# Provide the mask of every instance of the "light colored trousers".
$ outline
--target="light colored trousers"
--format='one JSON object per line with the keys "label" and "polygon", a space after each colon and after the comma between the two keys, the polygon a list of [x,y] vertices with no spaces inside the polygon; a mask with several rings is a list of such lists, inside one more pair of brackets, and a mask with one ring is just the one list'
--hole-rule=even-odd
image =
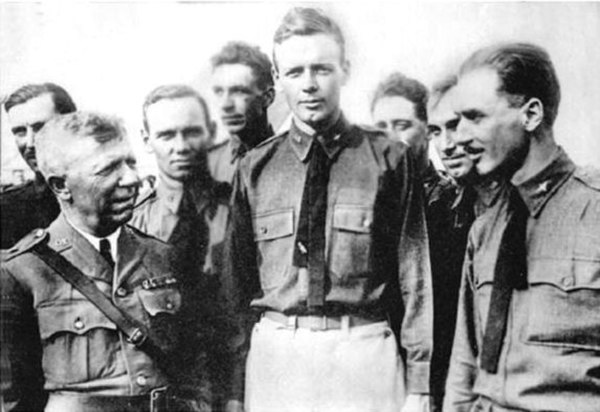
{"label": "light colored trousers", "polygon": [[405,400],[404,367],[398,352],[396,340],[387,322],[379,322],[363,326],[349,327],[338,330],[316,331],[300,328],[292,329],[264,317],[254,326],[247,363],[245,412],[399,412]]}

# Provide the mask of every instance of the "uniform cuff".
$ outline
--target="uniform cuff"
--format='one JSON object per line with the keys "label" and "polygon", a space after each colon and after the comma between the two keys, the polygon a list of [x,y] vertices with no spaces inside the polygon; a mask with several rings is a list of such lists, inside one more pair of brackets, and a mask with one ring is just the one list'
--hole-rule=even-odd
{"label": "uniform cuff", "polygon": [[407,385],[408,393],[415,394],[426,394],[430,393],[429,386],[430,362],[414,362],[407,365]]}

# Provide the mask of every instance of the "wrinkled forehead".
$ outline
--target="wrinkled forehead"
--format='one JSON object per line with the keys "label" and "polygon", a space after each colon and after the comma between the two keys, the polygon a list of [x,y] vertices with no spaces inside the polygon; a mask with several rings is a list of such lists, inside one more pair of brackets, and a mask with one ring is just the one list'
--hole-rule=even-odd
{"label": "wrinkled forehead", "polygon": [[327,63],[342,63],[344,58],[341,45],[340,46],[333,35],[325,33],[315,33],[304,35],[293,35],[279,43],[274,44],[274,57],[277,63],[280,68],[286,67],[303,66],[308,64]]}
{"label": "wrinkled forehead", "polygon": [[23,103],[13,106],[7,113],[9,121],[12,126],[24,124],[29,124],[37,122],[45,122],[57,114],[54,102],[50,93],[46,93],[30,99]]}

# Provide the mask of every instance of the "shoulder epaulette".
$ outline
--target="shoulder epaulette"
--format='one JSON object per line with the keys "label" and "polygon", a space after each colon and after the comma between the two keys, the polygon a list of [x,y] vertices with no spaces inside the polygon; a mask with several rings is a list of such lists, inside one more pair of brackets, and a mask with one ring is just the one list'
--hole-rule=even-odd
{"label": "shoulder epaulette", "polygon": [[276,134],[266,139],[258,144],[254,149],[257,149],[271,144],[275,141],[280,139],[280,138],[284,137],[288,134],[289,130],[284,131]]}
{"label": "shoulder epaulette", "polygon": [[3,261],[8,261],[20,255],[29,251],[36,245],[40,243],[48,240],[49,235],[46,229],[35,229],[25,236],[12,247],[4,252],[2,256]]}
{"label": "shoulder epaulette", "polygon": [[600,169],[590,166],[580,167],[576,168],[574,175],[577,179],[581,181],[588,186],[596,190],[600,191]]}

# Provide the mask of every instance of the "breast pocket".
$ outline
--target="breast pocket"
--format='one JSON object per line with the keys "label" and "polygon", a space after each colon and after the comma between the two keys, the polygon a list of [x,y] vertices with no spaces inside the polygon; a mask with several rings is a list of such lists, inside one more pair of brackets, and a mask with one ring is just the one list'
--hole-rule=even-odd
{"label": "breast pocket", "polygon": [[331,272],[339,279],[346,279],[354,277],[363,277],[372,271],[370,261],[372,238],[373,209],[369,206],[346,204],[338,204],[334,206],[331,236],[331,244],[329,250],[329,259]]}
{"label": "breast pocket", "polygon": [[600,262],[592,259],[546,259],[536,259],[529,274],[530,292],[530,297],[525,340],[528,344],[548,345],[589,350],[600,351]]}
{"label": "breast pocket", "polygon": [[[53,383],[72,383],[81,382],[100,377],[114,369],[119,362],[117,355],[119,340],[116,326],[90,302],[86,300],[56,301],[38,308],[38,319],[40,334],[43,345],[43,367],[46,380]],[[101,365],[91,361],[98,358],[102,360]]]}
{"label": "breast pocket", "polygon": [[291,257],[288,253],[293,250],[294,235],[294,212],[293,207],[256,214],[253,218],[255,240],[257,244],[258,256],[257,256],[260,273],[260,279],[263,290],[267,291],[279,285],[284,281],[288,266],[291,264]]}

